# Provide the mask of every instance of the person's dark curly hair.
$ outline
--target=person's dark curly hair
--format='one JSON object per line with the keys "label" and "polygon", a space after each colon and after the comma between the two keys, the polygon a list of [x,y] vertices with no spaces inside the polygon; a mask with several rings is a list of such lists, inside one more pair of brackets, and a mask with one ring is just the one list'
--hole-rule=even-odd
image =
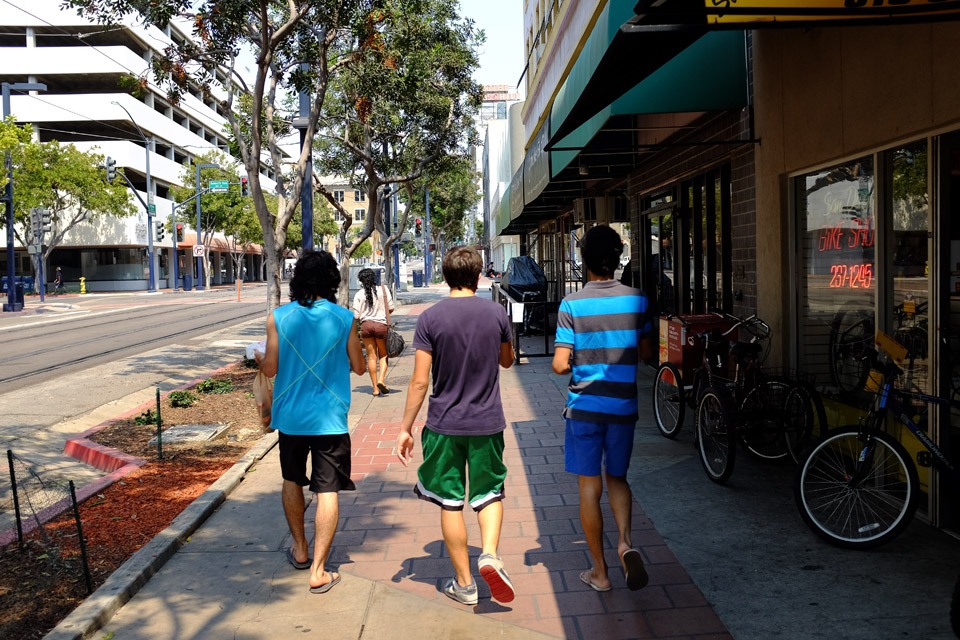
{"label": "person's dark curly hair", "polygon": [[591,228],[583,237],[581,251],[584,264],[589,271],[598,276],[607,278],[612,277],[619,265],[620,258],[623,251],[623,244],[618,233],[608,226],[604,225],[599,225]]}
{"label": "person's dark curly hair", "polygon": [[362,286],[364,291],[368,310],[372,310],[374,306],[373,290],[376,285],[376,274],[372,269],[364,268],[358,273],[357,277],[359,282]]}
{"label": "person's dark curly hair", "polygon": [[328,251],[307,251],[296,262],[290,284],[290,300],[298,302],[303,306],[310,307],[315,299],[324,299],[336,305],[336,294],[341,280],[339,267],[335,259]]}

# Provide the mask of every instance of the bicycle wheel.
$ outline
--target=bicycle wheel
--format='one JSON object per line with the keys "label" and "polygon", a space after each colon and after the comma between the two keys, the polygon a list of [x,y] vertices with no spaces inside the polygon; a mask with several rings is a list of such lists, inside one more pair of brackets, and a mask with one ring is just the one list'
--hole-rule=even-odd
{"label": "bicycle wheel", "polygon": [[870,359],[875,332],[872,313],[856,309],[839,311],[833,321],[829,338],[830,372],[833,381],[841,391],[849,393],[862,390],[871,366]]}
{"label": "bicycle wheel", "polygon": [[733,404],[728,392],[724,389],[708,386],[702,392],[698,401],[696,418],[697,442],[701,462],[706,473],[712,481],[722,484],[728,480],[733,471],[736,451],[735,440],[736,436],[735,429],[736,418]]}
{"label": "bicycle wheel", "polygon": [[896,537],[910,522],[915,512],[918,481],[916,469],[902,445],[886,433],[872,430],[862,435],[858,426],[846,426],[831,432],[823,439],[807,450],[795,474],[794,491],[797,506],[804,521],[818,536],[839,547],[862,549],[878,546]]}
{"label": "bicycle wheel", "polygon": [[737,432],[742,445],[749,454],[761,460],[773,460],[782,459],[790,454],[786,440],[785,408],[788,395],[792,385],[781,379],[771,378],[762,381],[746,394],[740,407],[739,419],[740,425]]}
{"label": "bicycle wheel", "polygon": [[676,437],[683,423],[685,409],[684,402],[684,392],[680,373],[676,366],[669,362],[665,362],[659,366],[654,384],[653,395],[653,405],[655,420],[662,435],[667,438],[672,439]]}
{"label": "bicycle wheel", "polygon": [[786,399],[784,420],[786,444],[791,458],[796,464],[800,461],[802,453],[810,443],[826,434],[827,429],[826,412],[821,398],[812,385],[804,382],[798,382],[791,389]]}
{"label": "bicycle wheel", "polygon": [[685,396],[687,403],[691,410],[696,410],[698,401],[700,394],[708,385],[708,377],[705,369],[701,367],[694,372],[692,384],[685,392]]}

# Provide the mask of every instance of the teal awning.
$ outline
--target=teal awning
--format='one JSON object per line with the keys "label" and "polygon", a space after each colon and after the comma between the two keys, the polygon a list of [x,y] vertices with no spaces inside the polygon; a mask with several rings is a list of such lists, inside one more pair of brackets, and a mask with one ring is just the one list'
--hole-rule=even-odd
{"label": "teal awning", "polygon": [[[741,109],[749,104],[746,69],[745,35],[738,31],[711,32],[702,36],[631,89],[600,110],[587,121],[559,140],[552,137],[552,176],[559,174],[594,137],[611,117],[638,114],[698,112]],[[572,88],[582,81],[570,74],[554,105],[550,120],[557,123],[564,105],[559,99],[561,94],[571,95]],[[629,65],[630,61],[623,60],[622,64]]]}
{"label": "teal awning", "polygon": [[503,230],[508,226],[511,220],[511,187],[508,185],[500,201],[496,216],[495,231],[495,235],[500,235]]}

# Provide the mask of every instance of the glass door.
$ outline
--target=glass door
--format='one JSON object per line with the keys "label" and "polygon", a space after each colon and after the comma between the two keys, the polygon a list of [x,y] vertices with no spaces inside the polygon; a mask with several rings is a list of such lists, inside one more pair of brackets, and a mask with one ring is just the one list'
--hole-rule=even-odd
{"label": "glass door", "polygon": [[[939,324],[943,329],[938,337],[935,347],[938,353],[939,373],[936,389],[939,395],[960,401],[960,133],[939,138],[939,147],[938,250],[940,262],[935,272],[941,275],[937,290]],[[960,530],[960,489],[946,476],[941,476],[936,499],[938,515],[937,524],[955,531]],[[938,443],[952,461],[960,459],[960,411],[945,408],[940,410]]]}

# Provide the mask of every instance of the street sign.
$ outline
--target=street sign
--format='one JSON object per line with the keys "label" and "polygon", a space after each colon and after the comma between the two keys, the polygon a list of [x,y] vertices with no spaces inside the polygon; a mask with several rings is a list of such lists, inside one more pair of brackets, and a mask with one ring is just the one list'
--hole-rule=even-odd
{"label": "street sign", "polygon": [[193,248],[193,257],[203,257],[205,253],[205,245],[195,245]]}
{"label": "street sign", "polygon": [[40,247],[36,245],[28,245],[27,247],[27,251],[29,255],[41,254],[40,253]]}
{"label": "street sign", "polygon": [[224,193],[229,192],[229,180],[217,180],[215,181],[210,181],[209,186],[210,190],[214,193]]}
{"label": "street sign", "polygon": [[153,217],[156,213],[156,207],[155,203],[152,202],[148,204],[148,214]]}
{"label": "street sign", "polygon": [[412,242],[413,240],[413,234],[409,232],[403,232],[405,233],[401,234],[400,241],[403,242]]}

